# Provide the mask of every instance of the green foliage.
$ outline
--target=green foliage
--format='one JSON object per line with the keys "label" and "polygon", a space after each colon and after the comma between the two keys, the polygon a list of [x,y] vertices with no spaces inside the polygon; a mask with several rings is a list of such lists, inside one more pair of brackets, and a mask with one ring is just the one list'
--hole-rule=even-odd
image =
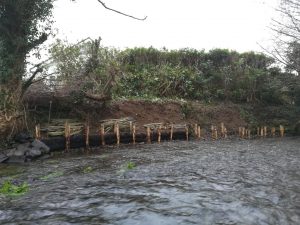
{"label": "green foliage", "polygon": [[89,173],[93,171],[93,168],[91,166],[87,166],[89,167],[86,167],[83,169],[83,173]]}
{"label": "green foliage", "polygon": [[240,110],[241,119],[242,117],[251,127],[255,127],[259,126],[259,123],[257,119],[253,113],[253,109],[251,107],[247,106],[243,107],[241,105]]}
{"label": "green foliage", "polygon": [[14,82],[18,82],[22,81],[22,78],[25,73],[26,57],[31,50],[35,49],[46,40],[49,34],[51,33],[50,26],[52,22],[52,9],[54,0],[2,0],[0,3],[0,83]]}
{"label": "green foliage", "polygon": [[129,162],[126,164],[126,168],[130,170],[135,168],[136,166],[137,165],[133,162]]}
{"label": "green foliage", "polygon": [[57,172],[53,172],[49,174],[39,178],[42,179],[40,180],[47,181],[53,179],[57,177],[60,177],[64,175],[65,174],[61,171],[55,171]]}
{"label": "green foliage", "polygon": [[[288,47],[286,51],[286,55],[287,61],[286,68],[287,70],[292,72],[295,71],[300,75],[300,44],[299,40],[297,41],[293,41],[288,44]],[[300,32],[298,31],[299,32],[299,36],[300,36]],[[300,6],[299,7],[300,9]]]}
{"label": "green foliage", "polygon": [[193,105],[189,102],[183,102],[185,103],[181,104],[181,110],[184,117],[186,119],[192,114],[194,110]]}
{"label": "green foliage", "polygon": [[115,49],[111,49],[100,46],[100,39],[98,39],[93,41],[85,42],[75,45],[71,45],[65,42],[58,40],[52,47],[50,51],[53,61],[51,70],[55,70],[55,72],[60,75],[54,81],[55,83],[63,86],[65,91],[70,93],[74,103],[82,103],[84,100],[85,93],[99,95],[112,96],[113,85],[119,77],[120,73],[120,64],[117,58],[119,52]]}
{"label": "green foliage", "polygon": [[29,189],[29,185],[25,182],[21,183],[23,184],[17,185],[13,184],[11,181],[7,180],[6,182],[5,180],[0,189],[0,194],[8,196],[18,196],[23,195],[28,192]]}
{"label": "green foliage", "polygon": [[[297,100],[299,85],[295,85],[296,76],[289,73],[282,73],[280,69],[272,66],[274,60],[264,55],[252,52],[240,53],[223,49],[214,49],[208,52],[191,49],[172,50],[149,48],[136,48],[119,51],[99,46],[92,48],[94,43],[87,43],[75,47],[71,52],[65,44],[60,43],[53,52],[60,52],[55,62],[62,79],[79,74],[81,68],[90,68],[88,73],[81,75],[80,80],[81,84],[76,86],[76,93],[72,93],[79,99],[83,99],[78,90],[97,92],[105,89],[107,81],[112,80],[108,88],[113,98],[141,98],[145,99],[158,98],[165,98],[195,100],[201,100],[207,102],[229,100],[238,103],[250,102],[255,103],[259,102],[273,104],[294,104]],[[71,66],[72,72],[68,73]]]}

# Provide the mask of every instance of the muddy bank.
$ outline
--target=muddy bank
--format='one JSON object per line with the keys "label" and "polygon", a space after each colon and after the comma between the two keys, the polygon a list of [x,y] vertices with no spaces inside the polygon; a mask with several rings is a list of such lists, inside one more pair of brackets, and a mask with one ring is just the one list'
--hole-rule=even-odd
{"label": "muddy bank", "polygon": [[[202,129],[209,130],[211,125],[219,125],[222,121],[229,132],[233,133],[237,131],[238,127],[243,126],[253,128],[260,126],[272,126],[279,127],[280,124],[287,128],[287,132],[299,134],[300,120],[300,108],[292,106],[273,106],[242,104],[236,104],[229,102],[210,103],[210,104],[197,101],[173,100],[122,100],[106,102],[101,102],[91,101],[79,104],[75,102],[62,101],[59,99],[52,99],[51,104],[50,119],[76,119],[84,122],[89,121],[94,130],[98,129],[99,121],[106,119],[114,119],[126,117],[131,117],[135,119],[137,127],[137,132],[144,132],[143,124],[162,122],[162,123],[182,123],[192,124],[196,123],[200,125]],[[50,104],[46,101],[37,99],[33,100],[27,99],[27,103],[29,108],[29,116],[35,125],[36,123],[47,124],[49,119]]]}
{"label": "muddy bank", "polygon": [[[146,131],[143,127],[144,124],[155,123],[162,122],[160,123],[189,124],[199,123],[203,129],[209,129],[212,124],[217,125],[223,122],[229,131],[234,131],[240,126],[246,126],[247,122],[241,115],[239,107],[231,103],[225,104],[213,104],[209,105],[198,102],[174,101],[169,100],[161,101],[129,100],[123,100],[121,101],[114,101],[104,104],[95,102],[78,106],[68,104],[65,102],[53,102],[51,106],[51,119],[76,119],[82,121],[89,121],[91,125],[95,127],[95,130],[99,125],[99,121],[107,119],[114,119],[126,117],[131,117],[135,119],[137,127],[137,132],[142,132]],[[30,107],[36,109],[31,112],[31,116],[36,123],[47,124],[49,117],[49,106],[35,102],[29,102]]]}

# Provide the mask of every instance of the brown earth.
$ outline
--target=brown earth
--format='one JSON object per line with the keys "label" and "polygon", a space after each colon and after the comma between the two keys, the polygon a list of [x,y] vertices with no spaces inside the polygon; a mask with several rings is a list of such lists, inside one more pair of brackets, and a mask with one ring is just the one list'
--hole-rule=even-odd
{"label": "brown earth", "polygon": [[223,121],[229,132],[233,132],[237,130],[239,126],[247,126],[246,122],[241,117],[239,109],[237,106],[231,103],[214,105],[207,105],[197,102],[187,102],[185,103],[172,101],[162,102],[155,102],[136,100],[127,100],[125,101],[121,101],[113,102],[100,113],[97,117],[93,116],[93,121],[96,122],[101,119],[113,119],[125,117],[132,117],[136,120],[138,129],[141,130],[144,124],[162,122],[167,123],[182,124],[187,123],[192,124],[196,123],[201,125],[202,128],[209,129],[211,125],[218,125]]}

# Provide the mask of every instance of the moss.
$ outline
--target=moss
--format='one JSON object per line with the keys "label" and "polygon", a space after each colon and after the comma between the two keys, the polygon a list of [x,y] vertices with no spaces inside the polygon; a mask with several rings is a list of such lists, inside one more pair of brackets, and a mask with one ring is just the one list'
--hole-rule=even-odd
{"label": "moss", "polygon": [[134,169],[136,167],[135,163],[131,162],[128,162],[126,166],[126,168],[130,170],[130,169]]}
{"label": "moss", "polygon": [[42,177],[39,178],[42,180],[47,181],[57,177],[63,176],[65,174],[61,171],[58,171],[51,173]]}
{"label": "moss", "polygon": [[25,182],[21,183],[23,184],[17,185],[13,184],[12,181],[8,180],[6,182],[5,180],[0,189],[0,194],[8,196],[19,196],[23,195],[28,192],[29,189],[29,185]]}
{"label": "moss", "polygon": [[93,171],[93,168],[91,166],[87,166],[89,167],[86,167],[83,169],[83,173],[89,173]]}

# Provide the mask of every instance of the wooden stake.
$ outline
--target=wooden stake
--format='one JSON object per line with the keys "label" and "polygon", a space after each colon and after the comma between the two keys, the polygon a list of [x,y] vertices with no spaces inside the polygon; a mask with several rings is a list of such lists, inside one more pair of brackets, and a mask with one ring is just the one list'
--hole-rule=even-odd
{"label": "wooden stake", "polygon": [[70,149],[70,143],[71,131],[71,127],[69,123],[68,125],[68,139],[67,137],[68,141],[68,149]]}
{"label": "wooden stake", "polygon": [[217,140],[218,138],[218,132],[216,126],[214,129],[214,139]]}
{"label": "wooden stake", "polygon": [[88,124],[86,124],[85,134],[85,138],[86,148],[89,148],[89,139],[90,129]]}
{"label": "wooden stake", "polygon": [[65,134],[66,144],[65,148],[66,146],[66,151],[69,151],[70,147],[70,137],[71,129],[69,124],[66,120],[65,125]]}
{"label": "wooden stake", "polygon": [[280,137],[283,137],[284,135],[284,131],[285,131],[283,126],[281,124],[280,126]]}
{"label": "wooden stake", "polygon": [[189,139],[189,130],[187,124],[185,127],[186,137],[187,142]]}
{"label": "wooden stake", "polygon": [[197,128],[197,136],[198,134],[197,138],[200,139],[201,137],[201,129],[199,125]]}
{"label": "wooden stake", "polygon": [[35,136],[37,140],[38,138],[38,141],[41,137],[40,130],[40,124],[39,124],[35,126]]}
{"label": "wooden stake", "polygon": [[267,137],[267,126],[264,126],[264,137]]}
{"label": "wooden stake", "polygon": [[147,127],[147,143],[151,143],[151,132],[150,127]]}
{"label": "wooden stake", "polygon": [[261,137],[264,137],[264,131],[263,127],[261,127],[260,134]]}
{"label": "wooden stake", "polygon": [[242,133],[241,134],[243,140],[245,137],[245,127],[242,127],[241,131]]}
{"label": "wooden stake", "polygon": [[221,126],[221,137],[225,138],[224,137],[224,127],[225,129],[224,124],[222,121]]}
{"label": "wooden stake", "polygon": [[116,131],[117,145],[121,144],[120,143],[120,133],[119,124],[117,121],[116,126]]}
{"label": "wooden stake", "polygon": [[161,141],[161,126],[159,126],[157,130],[158,136],[158,143],[162,142]]}
{"label": "wooden stake", "polygon": [[130,132],[133,132],[133,125],[132,121],[129,122],[130,128]]}
{"label": "wooden stake", "polygon": [[194,133],[195,137],[198,137],[198,125],[196,124],[194,124]]}
{"label": "wooden stake", "polygon": [[224,138],[227,138],[227,129],[228,128],[224,127]]}
{"label": "wooden stake", "polygon": [[101,145],[104,146],[105,144],[105,129],[104,124],[101,124],[101,128],[100,132],[101,136]]}
{"label": "wooden stake", "polygon": [[136,142],[136,125],[133,125],[132,130],[133,140],[133,144],[137,143]]}
{"label": "wooden stake", "polygon": [[116,136],[117,132],[117,122],[115,122],[114,125],[114,133]]}
{"label": "wooden stake", "polygon": [[260,136],[260,129],[261,128],[257,127],[257,136]]}
{"label": "wooden stake", "polygon": [[170,140],[172,141],[173,140],[173,136],[174,126],[172,123],[170,131]]}
{"label": "wooden stake", "polygon": [[277,128],[273,127],[271,129],[271,136],[274,137],[275,137],[276,133],[276,129]]}
{"label": "wooden stake", "polygon": [[211,138],[214,139],[214,125],[211,125]]}
{"label": "wooden stake", "polygon": [[68,151],[68,138],[67,140],[68,136],[68,122],[66,121],[64,126],[65,130],[64,129],[65,143],[65,150]]}

